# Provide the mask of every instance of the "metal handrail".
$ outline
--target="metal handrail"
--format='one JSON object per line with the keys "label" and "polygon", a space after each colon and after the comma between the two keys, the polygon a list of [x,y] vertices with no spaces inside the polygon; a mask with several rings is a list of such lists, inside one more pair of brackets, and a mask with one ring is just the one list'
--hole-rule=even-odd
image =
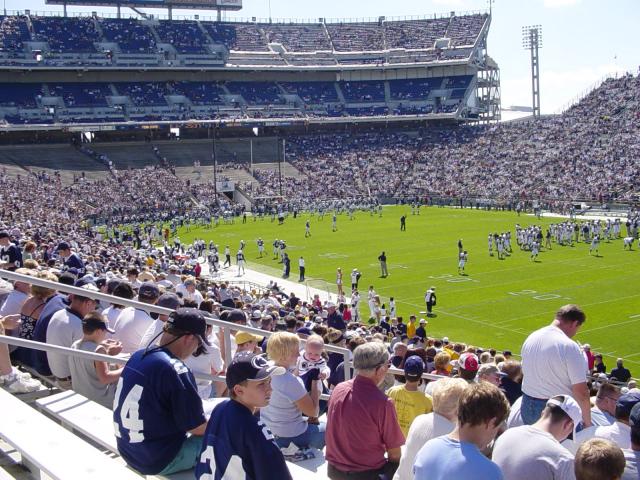
{"label": "metal handrail", "polygon": [[[167,315],[171,314],[174,310],[123,298],[99,292],[63,284],[0,269],[0,277],[63,292],[100,300],[115,304],[128,306],[146,311]],[[225,365],[229,365],[232,361],[231,352],[231,330],[238,331],[245,331],[257,335],[268,337],[276,333],[259,329],[244,325],[240,325],[214,318],[203,311],[207,324],[223,328],[225,352]],[[351,379],[350,369],[351,365],[350,352],[347,348],[338,347],[331,345],[324,345],[326,351],[342,354],[345,366],[345,379]],[[231,310],[229,306],[220,308]],[[304,343],[306,339],[299,339]]]}

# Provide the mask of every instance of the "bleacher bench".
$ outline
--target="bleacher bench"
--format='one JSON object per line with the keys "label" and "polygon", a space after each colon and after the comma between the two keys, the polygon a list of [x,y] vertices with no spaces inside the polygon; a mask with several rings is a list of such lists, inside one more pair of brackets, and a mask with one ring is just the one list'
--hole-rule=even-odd
{"label": "bleacher bench", "polygon": [[[118,454],[116,439],[114,434],[113,415],[111,410],[72,391],[65,391],[36,401],[38,408],[51,415],[68,428],[78,432],[110,452]],[[298,465],[288,462],[287,464],[294,480],[303,480],[319,478],[317,474]],[[186,471],[167,476],[147,476],[147,479],[193,480],[194,476],[193,471]],[[205,412],[208,416],[217,403],[224,399],[213,399],[205,404]]]}
{"label": "bleacher bench", "polygon": [[103,453],[5,390],[0,388],[0,410],[2,417],[0,424],[0,437],[22,454],[23,464],[28,467],[36,479],[43,473],[55,480],[81,479],[128,480],[140,480],[140,476],[128,468],[124,464],[109,457]]}

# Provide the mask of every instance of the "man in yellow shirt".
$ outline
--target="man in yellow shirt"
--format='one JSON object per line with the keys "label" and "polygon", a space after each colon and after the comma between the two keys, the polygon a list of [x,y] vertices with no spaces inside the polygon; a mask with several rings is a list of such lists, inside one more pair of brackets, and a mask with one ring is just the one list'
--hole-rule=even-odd
{"label": "man in yellow shirt", "polygon": [[416,330],[417,326],[416,321],[416,317],[415,315],[411,315],[409,319],[409,323],[407,325],[407,336],[411,339],[416,336]]}
{"label": "man in yellow shirt", "polygon": [[406,438],[411,424],[418,415],[429,413],[433,411],[433,407],[432,398],[418,389],[425,366],[421,358],[415,354],[405,359],[404,374],[406,380],[405,384],[392,387],[387,391],[387,395],[393,400],[399,424],[402,431]]}

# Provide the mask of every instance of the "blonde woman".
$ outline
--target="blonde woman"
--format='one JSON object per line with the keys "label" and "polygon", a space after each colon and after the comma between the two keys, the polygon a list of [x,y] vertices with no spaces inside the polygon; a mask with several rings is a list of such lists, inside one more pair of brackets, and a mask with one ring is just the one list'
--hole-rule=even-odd
{"label": "blonde woman", "polygon": [[272,378],[272,394],[268,406],[261,409],[261,419],[273,434],[279,447],[286,448],[292,443],[301,450],[304,455],[310,457],[309,447],[321,449],[325,446],[325,423],[315,424],[309,424],[305,417],[317,417],[319,412],[319,391],[317,385],[318,380],[312,380],[311,391],[307,392],[303,382],[297,375],[295,368],[300,352],[300,341],[297,335],[287,332],[277,332],[268,339],[267,346],[267,354],[276,366],[283,366],[288,371],[283,375]]}
{"label": "blonde woman", "polygon": [[337,268],[336,281],[337,288],[338,292],[338,296],[343,297],[344,297],[343,282],[343,273],[341,269],[342,268]]}

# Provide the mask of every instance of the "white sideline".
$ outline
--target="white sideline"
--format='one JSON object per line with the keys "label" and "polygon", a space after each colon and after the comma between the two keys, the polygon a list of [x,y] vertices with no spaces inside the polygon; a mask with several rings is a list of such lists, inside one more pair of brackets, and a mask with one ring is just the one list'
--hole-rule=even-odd
{"label": "white sideline", "polygon": [[140,476],[107,456],[78,437],[3,389],[0,389],[0,411],[4,412],[0,426],[0,436],[22,454],[24,463],[39,470],[31,472],[38,478],[41,471],[53,479],[67,480],[71,478],[83,479],[88,478],[99,480],[139,480]]}

